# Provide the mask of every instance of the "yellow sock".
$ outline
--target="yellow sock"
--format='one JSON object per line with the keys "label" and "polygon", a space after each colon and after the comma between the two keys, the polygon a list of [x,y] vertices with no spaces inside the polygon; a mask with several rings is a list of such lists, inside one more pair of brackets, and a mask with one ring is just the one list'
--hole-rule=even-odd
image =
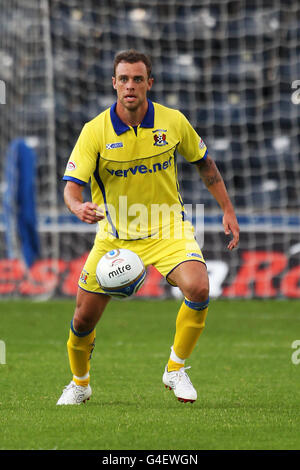
{"label": "yellow sock", "polygon": [[95,345],[95,329],[85,333],[80,333],[75,330],[73,326],[73,320],[71,323],[71,327],[67,344],[68,353],[70,366],[74,381],[77,385],[86,386],[89,384],[90,379],[89,375],[91,355]]}
{"label": "yellow sock", "polygon": [[170,358],[169,357],[168,364],[168,372],[173,371],[180,370],[183,366],[184,368],[184,359],[183,362],[179,362],[175,361]]}
{"label": "yellow sock", "polygon": [[205,321],[207,316],[209,299],[204,302],[192,302],[186,299],[185,299],[179,310],[176,321],[176,330],[171,355],[168,362],[168,371],[178,370],[184,366],[185,361],[191,354],[205,326]]}

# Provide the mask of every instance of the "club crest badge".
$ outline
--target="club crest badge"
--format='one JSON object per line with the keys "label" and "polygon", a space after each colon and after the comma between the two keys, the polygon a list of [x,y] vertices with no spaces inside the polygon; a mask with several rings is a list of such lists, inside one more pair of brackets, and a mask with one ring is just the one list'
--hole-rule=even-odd
{"label": "club crest badge", "polygon": [[151,131],[154,133],[154,145],[157,146],[163,146],[168,144],[167,140],[166,139],[166,134],[167,130],[161,129],[156,129],[155,131]]}
{"label": "club crest badge", "polygon": [[87,280],[89,275],[89,273],[83,269],[80,275],[80,280],[83,284],[87,284]]}

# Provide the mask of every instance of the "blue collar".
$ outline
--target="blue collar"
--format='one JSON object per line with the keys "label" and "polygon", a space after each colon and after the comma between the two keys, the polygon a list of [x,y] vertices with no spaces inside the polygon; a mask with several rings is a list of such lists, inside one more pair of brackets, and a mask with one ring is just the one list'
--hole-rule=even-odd
{"label": "blue collar", "polygon": [[[115,131],[117,135],[120,135],[130,129],[130,127],[123,122],[116,113],[116,107],[117,103],[115,103],[111,106],[110,111],[110,115],[112,124]],[[149,128],[153,128],[154,126],[154,106],[151,100],[148,99],[148,108],[146,113],[140,125],[140,127]]]}

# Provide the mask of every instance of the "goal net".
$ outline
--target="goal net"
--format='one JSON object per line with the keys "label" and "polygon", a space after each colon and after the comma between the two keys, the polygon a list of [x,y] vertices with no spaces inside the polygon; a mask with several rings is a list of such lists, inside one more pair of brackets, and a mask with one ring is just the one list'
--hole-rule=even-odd
{"label": "goal net", "polygon": [[[300,133],[300,4],[291,0],[161,0],[9,0],[0,0],[0,83],[5,86],[5,105],[0,99],[1,208],[7,197],[7,190],[11,144],[21,137],[35,153],[37,229],[40,245],[39,257],[32,265],[26,267],[17,237],[13,238],[13,225],[8,226],[5,211],[1,213],[0,252],[1,259],[0,292],[4,295],[74,295],[81,268],[94,239],[96,228],[82,223],[68,212],[63,201],[63,176],[67,160],[83,125],[117,100],[111,82],[113,57],[117,51],[132,48],[151,54],[155,82],[150,94],[152,100],[182,111],[204,140],[223,177],[237,213],[241,230],[240,248],[229,253],[222,225],[222,212],[201,181],[194,167],[178,156],[178,172],[181,195],[187,207],[204,204],[204,234],[197,233],[209,271],[212,297],[300,297],[300,211]],[[169,287],[155,270],[150,268],[141,296],[159,297],[180,295],[177,289]],[[190,215],[197,227],[201,225],[192,210]],[[90,198],[88,186],[84,197]]]}

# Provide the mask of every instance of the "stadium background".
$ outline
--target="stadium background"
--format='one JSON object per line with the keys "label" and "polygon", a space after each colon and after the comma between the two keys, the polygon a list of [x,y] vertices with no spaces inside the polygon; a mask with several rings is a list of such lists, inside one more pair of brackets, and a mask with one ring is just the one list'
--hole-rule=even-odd
{"label": "stadium background", "polygon": [[[112,104],[116,100],[111,84],[113,56],[117,51],[133,47],[152,55],[155,83],[150,99],[181,110],[190,120],[206,143],[223,176],[236,209],[241,227],[240,249],[227,253],[219,208],[199,180],[192,167],[179,158],[179,175],[182,196],[187,204],[203,203],[205,220],[204,252],[210,274],[212,297],[300,298],[300,224],[299,145],[300,101],[296,92],[300,75],[300,4],[291,0],[259,1],[167,0],[157,1],[35,0],[0,0],[0,80],[5,86],[5,96],[0,105],[1,202],[0,235],[0,296],[74,296],[80,271],[95,234],[95,228],[81,224],[64,207],[62,178],[67,160],[83,124]],[[179,296],[176,289],[170,289],[154,269],[150,269],[140,296],[158,297]]]}

